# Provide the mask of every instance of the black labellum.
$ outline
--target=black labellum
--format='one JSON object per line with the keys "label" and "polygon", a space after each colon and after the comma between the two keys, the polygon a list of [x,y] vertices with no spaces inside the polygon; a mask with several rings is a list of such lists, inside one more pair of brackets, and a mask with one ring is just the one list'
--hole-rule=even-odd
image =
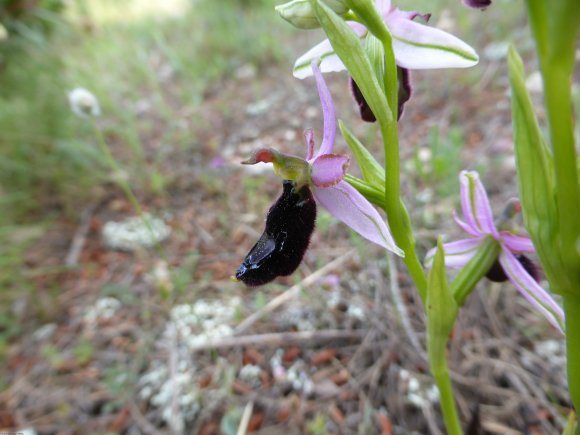
{"label": "black labellum", "polygon": [[[410,75],[409,70],[401,67],[397,67],[398,83],[398,107],[397,120],[400,120],[404,110],[405,103],[410,99],[412,92],[410,81]],[[359,108],[360,115],[362,120],[368,122],[372,123],[376,121],[376,118],[370,107],[366,101],[360,89],[352,77],[350,77],[349,80],[350,88],[353,96]]]}
{"label": "black labellum", "polygon": [[259,286],[267,283],[279,276],[287,276],[293,273],[301,262],[305,252],[308,247],[311,235],[314,229],[316,216],[316,203],[308,187],[304,187],[299,191],[295,191],[293,181],[284,180],[282,194],[268,212],[265,230],[258,241],[244,259],[237,271],[235,277],[249,286]]}
{"label": "black labellum", "polygon": [[[508,278],[503,268],[497,259],[496,260],[486,275],[488,279],[494,282],[504,282],[508,280]],[[538,283],[540,279],[540,274],[538,269],[534,263],[530,259],[525,256],[520,254],[521,255],[516,255],[516,258],[532,278]]]}

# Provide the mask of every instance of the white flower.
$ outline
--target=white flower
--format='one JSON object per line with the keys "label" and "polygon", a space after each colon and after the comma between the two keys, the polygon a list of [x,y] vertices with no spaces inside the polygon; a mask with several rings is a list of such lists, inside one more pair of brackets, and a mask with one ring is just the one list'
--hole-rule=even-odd
{"label": "white flower", "polygon": [[5,26],[3,26],[0,22],[0,41],[2,41],[8,39],[9,34]]}
{"label": "white flower", "polygon": [[110,248],[125,251],[132,251],[144,248],[149,248],[169,237],[172,229],[162,220],[146,213],[141,217],[132,217],[120,222],[109,221],[103,226],[102,234],[105,244]]}
{"label": "white flower", "polygon": [[68,94],[69,103],[72,111],[78,116],[84,118],[99,116],[101,112],[99,103],[94,94],[83,88],[76,88],[71,91]]}

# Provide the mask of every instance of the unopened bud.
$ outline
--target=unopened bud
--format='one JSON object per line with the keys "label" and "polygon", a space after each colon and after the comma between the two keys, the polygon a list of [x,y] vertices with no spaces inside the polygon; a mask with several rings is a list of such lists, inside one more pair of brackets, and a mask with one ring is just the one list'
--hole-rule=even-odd
{"label": "unopened bud", "polygon": [[[321,27],[309,0],[294,0],[287,3],[280,5],[275,8],[281,17],[297,28],[306,29],[313,29]],[[324,3],[339,15],[346,13],[349,9],[346,5],[344,0],[324,0]]]}
{"label": "unopened bud", "polygon": [[101,114],[99,103],[96,97],[89,91],[83,88],[76,88],[68,93],[68,97],[71,109],[77,116],[85,118],[97,116]]}

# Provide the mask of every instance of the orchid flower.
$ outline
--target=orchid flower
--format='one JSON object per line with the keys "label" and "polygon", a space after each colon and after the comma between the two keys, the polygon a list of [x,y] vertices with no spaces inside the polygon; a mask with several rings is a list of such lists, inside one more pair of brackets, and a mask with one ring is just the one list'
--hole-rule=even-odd
{"label": "orchid flower", "polygon": [[365,197],[343,179],[350,162],[349,156],[333,154],[337,123],[333,100],[316,61],[313,60],[311,68],[314,73],[323,113],[324,126],[321,146],[315,154],[314,149],[315,144],[313,131],[309,129],[305,131],[305,138],[307,147],[306,159],[285,155],[273,149],[261,149],[255,152],[244,164],[255,164],[260,162],[273,163],[276,173],[284,179],[294,181],[296,192],[305,187],[310,188],[315,201],[326,209],[331,214],[368,240],[377,244],[401,256],[405,253],[397,247],[387,225],[378,212]]}
{"label": "orchid flower", "polygon": [[[423,15],[417,12],[402,11],[392,6],[390,0],[375,0],[378,10],[393,37],[393,49],[397,66],[407,69],[466,68],[477,64],[479,59],[473,48],[456,37],[444,31],[412,21],[417,17],[428,19],[429,15]],[[335,53],[328,38],[311,49],[296,61],[293,72],[294,76],[301,79],[312,75],[311,61],[317,59],[321,59],[320,70],[324,72],[342,71],[346,69],[343,63]],[[360,38],[365,38],[368,32],[365,26],[357,22],[347,21],[348,25],[355,31]]]}
{"label": "orchid flower", "polygon": [[[444,244],[445,258],[445,264],[449,267],[463,267],[475,256],[480,245],[489,237],[495,239],[501,247],[498,259],[500,270],[494,265],[488,277],[497,280],[501,280],[502,276],[510,280],[521,294],[559,330],[563,332],[564,314],[562,309],[556,302],[535,280],[532,262],[521,254],[535,252],[532,241],[527,237],[510,232],[497,227],[494,221],[488,197],[476,171],[461,171],[460,176],[461,205],[465,221],[460,220],[455,213],[454,220],[463,230],[469,234],[468,238]],[[436,251],[435,247],[428,252],[426,260],[427,264],[431,263]]]}

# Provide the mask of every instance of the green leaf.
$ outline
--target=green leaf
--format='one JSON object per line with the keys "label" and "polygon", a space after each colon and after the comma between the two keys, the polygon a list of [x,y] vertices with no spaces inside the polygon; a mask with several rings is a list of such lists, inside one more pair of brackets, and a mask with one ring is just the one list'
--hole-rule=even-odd
{"label": "green leaf", "polygon": [[444,249],[440,238],[439,237],[437,249],[431,270],[428,276],[427,299],[427,347],[432,370],[436,371],[438,365],[445,361],[445,352],[447,340],[455,322],[458,311],[458,307],[448,287],[444,259]]}
{"label": "green leaf", "polygon": [[328,37],[335,52],[340,58],[353,78],[378,121],[384,126],[393,121],[393,114],[388,106],[387,101],[369,60],[358,36],[346,23],[341,17],[319,0],[311,0],[313,6],[319,21]]}
{"label": "green leaf", "polygon": [[385,173],[382,167],[368,150],[353,134],[344,124],[340,119],[339,122],[339,126],[341,133],[352,152],[360,168],[365,181],[383,191],[385,184]]}
{"label": "green leaf", "polygon": [[384,187],[380,186],[378,187],[358,178],[353,176],[349,174],[345,174],[344,180],[346,181],[364,196],[368,201],[384,210],[385,206],[385,200]]}
{"label": "green leaf", "polygon": [[525,225],[533,241],[541,261],[550,280],[557,277],[559,273],[558,259],[555,253],[559,251],[555,245],[557,229],[558,215],[555,199],[555,193],[552,155],[543,138],[535,115],[532,101],[525,86],[524,71],[522,60],[514,48],[510,47],[508,58],[508,62],[512,99],[512,118],[518,180],[519,193]]}

